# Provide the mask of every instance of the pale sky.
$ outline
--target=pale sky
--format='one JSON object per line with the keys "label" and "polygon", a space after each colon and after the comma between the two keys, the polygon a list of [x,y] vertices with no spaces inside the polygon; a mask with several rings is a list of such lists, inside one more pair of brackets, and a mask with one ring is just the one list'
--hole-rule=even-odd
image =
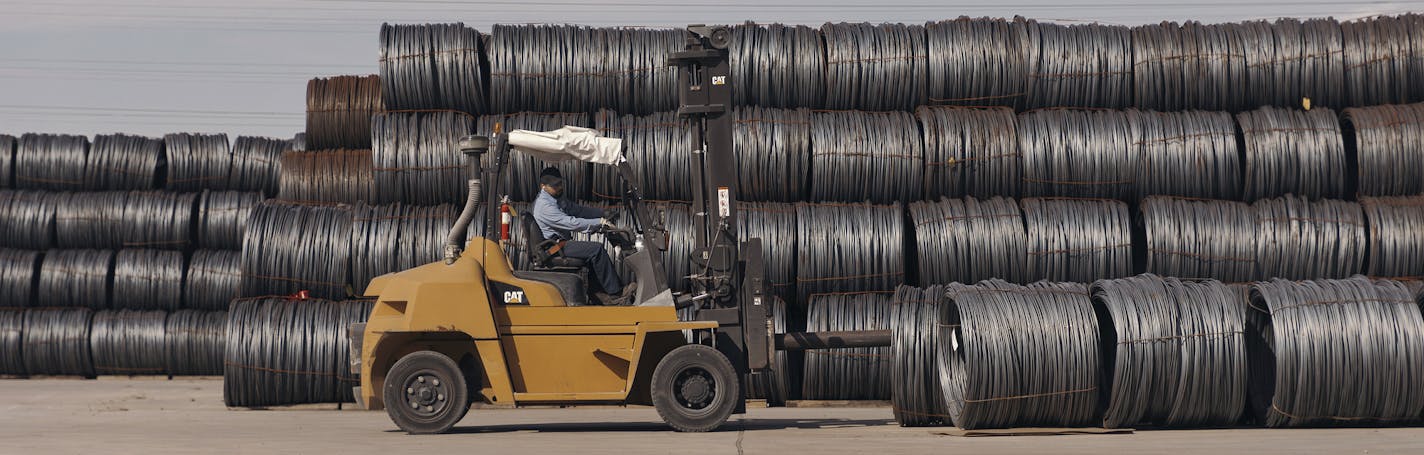
{"label": "pale sky", "polygon": [[62,0],[22,1],[0,0],[5,24],[0,37],[0,133],[18,135],[29,131],[91,135],[118,132],[151,135],[186,131],[288,137],[304,128],[305,82],[316,75],[376,74],[380,23],[462,22],[487,33],[493,23],[569,23],[599,26],[683,26],[690,23],[727,24],[748,21],[816,25],[829,21],[918,23],[961,16],[1015,17],[1138,25],[1166,20],[1216,22],[1283,17],[1333,17],[1341,19],[1424,10],[1424,1],[1218,0],[1062,0],[948,1],[926,0],[845,1],[767,0],[683,1],[631,0],[584,2],[569,0],[462,1],[458,0]]}

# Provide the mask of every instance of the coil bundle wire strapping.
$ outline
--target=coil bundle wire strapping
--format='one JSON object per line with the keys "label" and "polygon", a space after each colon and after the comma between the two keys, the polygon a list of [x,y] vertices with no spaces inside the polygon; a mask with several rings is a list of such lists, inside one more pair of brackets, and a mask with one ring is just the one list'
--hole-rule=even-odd
{"label": "coil bundle wire strapping", "polygon": [[[691,173],[692,150],[699,148],[693,142],[693,130],[691,124],[679,118],[675,111],[661,112],[645,116],[627,115],[620,116],[610,110],[601,110],[595,116],[595,126],[602,136],[624,139],[625,157],[631,166],[645,197],[652,200],[692,201]],[[614,166],[595,166],[592,171],[594,176],[592,191],[594,196],[605,199],[621,199],[623,192],[623,182]]]}
{"label": "coil bundle wire strapping", "polygon": [[1424,387],[1420,387],[1420,377],[1424,375],[1424,323],[1418,305],[1405,285],[1388,279],[1373,282],[1361,276],[1348,279],[1293,282],[1280,279],[1252,284],[1247,325],[1248,353],[1251,365],[1248,410],[1257,422],[1272,427],[1379,425],[1417,422],[1424,405]]}
{"label": "coil bundle wire strapping", "polygon": [[280,178],[280,157],[283,152],[290,149],[288,140],[261,137],[239,136],[233,145],[232,154],[232,163],[228,176],[228,189],[240,191],[260,191],[268,197],[274,197],[279,190]]}
{"label": "coil bundle wire strapping", "polygon": [[1125,277],[1131,274],[1133,266],[1133,249],[1131,223],[1128,206],[1121,201],[1093,199],[1028,198],[1020,201],[1026,227],[1028,259],[1027,263],[1028,275],[1025,281],[1039,280],[1089,282],[1100,279]]}
{"label": "coil bundle wire strapping", "polygon": [[1244,199],[1255,200],[1293,194],[1313,199],[1346,197],[1347,193],[1347,160],[1343,137],[1335,113],[1329,109],[1321,108],[1304,111],[1266,107],[1237,115],[1244,143],[1245,180]]}
{"label": "coil bundle wire strapping", "polygon": [[1296,196],[1287,196],[1282,198],[1261,200],[1251,204],[1256,218],[1255,244],[1257,270],[1255,276],[1259,278],[1311,279],[1348,277],[1361,272],[1365,263],[1366,233],[1364,213],[1359,203],[1335,200],[1310,201]]}
{"label": "coil bundle wire strapping", "polygon": [[9,135],[0,134],[0,188],[10,188],[14,187],[13,179],[14,177],[14,166],[16,138]]}
{"label": "coil bundle wire strapping", "polygon": [[893,298],[894,308],[892,323],[891,395],[895,420],[902,426],[929,426],[951,424],[946,413],[945,398],[936,362],[936,351],[940,345],[938,324],[943,305],[947,304],[946,294],[967,287],[957,283],[946,285],[933,285],[923,288],[902,285],[897,288]]}
{"label": "coil bundle wire strapping", "polygon": [[0,237],[0,247],[5,247],[42,250],[54,247],[56,243],[55,235],[56,211],[70,196],[66,193],[56,193],[32,190],[0,190],[0,212],[5,215],[0,217],[0,232],[5,232]]}
{"label": "coil bundle wire strapping", "polygon": [[374,301],[289,300],[278,298],[236,300],[228,312],[225,349],[223,358],[224,402],[229,406],[250,407],[308,403],[353,402],[352,389],[360,381],[349,373],[349,343],[346,330],[351,323],[365,322],[373,307]]}
{"label": "coil bundle wire strapping", "polygon": [[810,200],[824,202],[854,202],[865,201],[882,204],[898,201],[913,201],[922,199],[925,162],[925,150],[915,117],[907,112],[826,111],[813,113],[811,117],[811,169]]}
{"label": "coil bundle wire strapping", "polygon": [[1235,200],[1241,196],[1241,165],[1235,125],[1231,115],[1223,112],[1192,111],[1168,113],[1128,111],[1129,120],[1136,124],[1139,136],[1134,145],[1140,162],[1135,180],[1136,199],[1151,195],[1167,195]]}
{"label": "coil bundle wire strapping", "polygon": [[1142,230],[1145,259],[1142,263],[1145,272],[1166,276],[1196,279],[1210,278],[1228,282],[1243,282],[1264,278],[1257,275],[1256,258],[1256,216],[1250,205],[1242,202],[1214,200],[1203,200],[1169,197],[1148,197],[1140,203],[1140,225]]}
{"label": "coil bundle wire strapping", "polygon": [[738,107],[733,110],[733,146],[737,157],[738,201],[766,201],[789,202],[804,200],[810,171],[810,112],[805,109],[782,109],[755,107]]}
{"label": "coil bundle wire strapping", "polygon": [[801,25],[784,25],[780,24],[762,25],[748,23],[733,27],[729,44],[729,70],[732,88],[733,104],[739,106],[757,106],[791,108],[819,108],[824,106],[826,69],[825,43],[817,29]]}
{"label": "coil bundle wire strapping", "polygon": [[324,150],[312,152],[291,151],[283,153],[280,158],[280,180],[278,196],[280,200],[302,203],[342,203],[351,204],[372,200],[374,196],[374,182],[372,170],[372,153],[368,150]]}
{"label": "coil bundle wire strapping", "polygon": [[672,53],[684,50],[686,31],[681,29],[645,29],[629,28],[607,31],[609,63],[622,62],[608,67],[608,83],[613,92],[610,107],[620,112],[646,114],[677,109],[679,103],[678,68],[667,64]]}
{"label": "coil bundle wire strapping", "polygon": [[[741,239],[760,238],[765,269],[771,292],[787,303],[792,305],[796,304],[796,277],[798,233],[795,205],[786,203],[741,203],[737,206],[739,211],[737,233]],[[689,229],[688,239],[696,234]],[[664,257],[665,264],[672,259],[678,258]]]}
{"label": "coil bundle wire strapping", "polygon": [[590,112],[614,106],[615,86],[611,73],[628,70],[627,57],[608,55],[610,35],[617,34],[615,30],[572,25],[514,25],[494,24],[489,45],[491,107],[494,113],[510,113],[524,111],[551,112]]}
{"label": "coil bundle wire strapping", "polygon": [[1111,325],[1102,332],[1106,358],[1104,363],[1112,366],[1103,425],[1109,428],[1120,428],[1150,423],[1158,426],[1177,427],[1234,425],[1239,419],[1245,407],[1247,383],[1244,300],[1230,288],[1218,281],[1195,283],[1147,274],[1129,278],[1097,281],[1091,287],[1093,301],[1100,316],[1099,323]]}
{"label": "coil bundle wire strapping", "polygon": [[1420,234],[1419,227],[1424,225],[1424,197],[1392,197],[1388,198],[1364,198],[1361,202],[1368,227],[1368,260],[1365,272],[1370,276],[1424,278],[1424,235]]}
{"label": "coil bundle wire strapping", "polygon": [[231,301],[241,295],[241,253],[236,251],[210,250],[199,250],[194,252],[188,264],[186,276],[183,287],[183,308],[202,310],[225,310]]}
{"label": "coil bundle wire strapping", "polygon": [[91,320],[95,312],[86,308],[73,309],[32,309],[24,312],[23,341],[20,349],[23,354],[26,375],[74,375],[91,377],[95,375],[91,358],[90,339]]}
{"label": "coil bundle wire strapping", "polygon": [[486,112],[489,106],[486,95],[489,66],[485,59],[484,36],[461,23],[446,24],[396,25],[383,23],[381,28],[380,71],[379,79],[384,108],[394,110],[431,109],[448,109],[474,114]]}
{"label": "coil bundle wire strapping", "polygon": [[796,205],[797,235],[797,276],[798,302],[802,305],[809,303],[809,295],[821,293],[872,291],[892,291],[897,285],[907,282],[904,252],[907,243],[902,205],[840,204],[821,204],[801,203]]}
{"label": "coil bundle wire strapping", "polygon": [[89,340],[94,372],[103,375],[160,375],[166,373],[165,338],[166,319],[168,315],[165,311],[138,311],[120,310],[116,311],[99,311],[94,314]]}
{"label": "coil bundle wire strapping", "polygon": [[971,198],[942,200],[938,202],[918,202],[910,204],[910,217],[915,230],[917,262],[920,283],[972,283],[991,278],[999,278],[1018,283],[1026,282],[1029,275],[1027,267],[1027,238],[1022,213],[1017,202],[1010,198],[995,197],[984,200]]}
{"label": "coil bundle wire strapping", "polygon": [[[1185,88],[1182,108],[1237,112],[1256,106],[1247,104],[1248,98],[1246,82],[1246,61],[1238,36],[1240,28],[1239,24],[1204,24],[1194,21],[1189,21],[1181,25],[1181,54]],[[1143,107],[1142,100],[1137,99],[1138,105]],[[1143,82],[1140,75],[1135,80]]]}
{"label": "coil bundle wire strapping", "polygon": [[1003,196],[1018,197],[1022,178],[1021,158],[1016,133],[1016,119],[1012,110],[1004,108],[922,107],[915,112],[921,127],[925,154],[925,200],[936,200],[943,197],[961,197],[967,195],[977,197]]}
{"label": "coil bundle wire strapping", "polygon": [[1410,102],[1409,69],[1411,54],[1411,45],[1407,21],[1400,17],[1376,16],[1341,23],[1343,42],[1344,70],[1344,84],[1349,106],[1366,106],[1400,104]]}
{"label": "coil bundle wire strapping", "polygon": [[1027,25],[1028,41],[1028,69],[1027,108],[1065,107],[1124,108],[1132,105],[1133,86],[1131,33],[1128,28],[1121,26],[1090,24],[1063,25],[1029,21]]}
{"label": "coil bundle wire strapping", "polygon": [[876,111],[895,110],[910,110],[927,103],[928,60],[925,28],[920,25],[853,23],[825,23],[820,30],[825,41],[826,61],[825,85],[826,91],[825,107],[831,109],[855,109]]}
{"label": "coil bundle wire strapping", "polygon": [[[547,163],[535,157],[519,152],[512,152],[508,158],[508,170],[502,175],[506,178],[504,188],[513,201],[534,201],[539,190],[538,177],[544,168],[551,166],[558,169],[565,180],[565,190],[563,196],[572,200],[588,200],[590,164],[579,160],[566,160],[555,163]],[[583,113],[546,113],[523,112],[513,114],[480,116],[474,134],[493,137],[498,124],[502,127],[501,131],[506,133],[516,130],[545,131],[556,130],[566,126],[590,127],[588,115]],[[490,154],[483,156],[486,169],[494,169]]]}
{"label": "coil bundle wire strapping", "polygon": [[20,309],[0,308],[0,375],[21,375],[26,374],[22,349],[25,311]]}
{"label": "coil bundle wire strapping", "polygon": [[181,310],[169,314],[166,322],[164,348],[168,375],[221,375],[223,370],[224,343],[226,336],[227,311],[211,311]]}
{"label": "coil bundle wire strapping", "polygon": [[1131,28],[1133,97],[1136,107],[1159,111],[1177,111],[1187,108],[1186,93],[1189,78],[1185,68],[1189,63],[1189,49],[1183,39],[1184,30],[1179,24],[1172,22],[1139,26]]}
{"label": "coil bundle wire strapping", "polygon": [[435,112],[431,113],[388,113],[375,115],[372,125],[372,158],[374,163],[376,203],[389,203],[398,202],[422,205],[434,205],[444,203],[463,203],[468,191],[465,158],[459,150],[458,140],[474,131],[474,117],[453,112]]}
{"label": "coil bundle wire strapping", "polygon": [[233,159],[227,134],[174,133],[164,136],[164,147],[167,160],[167,175],[165,188],[171,191],[194,192],[207,189],[216,190],[227,189],[229,174]]}
{"label": "coil bundle wire strapping", "polygon": [[366,76],[343,76],[310,79],[307,85],[306,98],[307,104],[304,149],[318,150],[331,149],[369,149],[371,145],[371,116],[383,110],[380,76],[370,75]]}
{"label": "coil bundle wire strapping", "polygon": [[94,309],[104,309],[110,306],[110,287],[114,263],[114,252],[105,250],[49,250],[44,256],[39,273],[36,307],[84,307]]}
{"label": "coil bundle wire strapping", "polygon": [[947,415],[957,427],[968,429],[1045,426],[1050,427],[1072,427],[1096,425],[1097,409],[1102,361],[1099,350],[1099,329],[1086,286],[1081,284],[1038,282],[1025,287],[992,279],[947,295],[949,301],[941,305],[936,363],[944,390]]}
{"label": "coil bundle wire strapping", "polygon": [[1392,105],[1345,109],[1343,115],[1347,151],[1353,154],[1357,168],[1356,179],[1358,196],[1400,196],[1424,194],[1424,180],[1419,177],[1424,174],[1424,104]]}
{"label": "coil bundle wire strapping", "polygon": [[91,186],[85,180],[85,169],[90,149],[90,142],[86,136],[38,134],[28,133],[21,136],[15,152],[14,169],[14,188],[61,191],[87,189]]}
{"label": "coil bundle wire strapping", "polygon": [[243,235],[252,210],[264,200],[262,192],[205,191],[201,197],[197,234],[199,247],[210,249],[241,250],[243,241]]}
{"label": "coil bundle wire strapping", "polygon": [[112,280],[112,308],[119,310],[177,310],[182,304],[186,267],[183,252],[136,249],[125,249],[118,252],[115,256]]}
{"label": "coil bundle wire strapping", "polygon": [[[448,205],[426,207],[397,204],[374,206],[356,206],[353,210],[350,238],[350,267],[353,290],[359,293],[363,291],[371,280],[380,275],[396,272],[437,261],[442,257],[445,238],[448,231],[458,217],[456,207]],[[483,214],[475,220],[483,220]]]}
{"label": "coil bundle wire strapping", "polygon": [[255,208],[247,225],[242,253],[242,295],[249,297],[277,295],[290,295],[308,290],[313,298],[341,298],[347,295],[352,213],[345,208],[311,207],[265,203]]}
{"label": "coil bundle wire strapping", "polygon": [[86,188],[98,190],[147,190],[161,187],[167,166],[163,139],[121,134],[96,135],[86,166],[84,180]]}
{"label": "coil bundle wire strapping", "polygon": [[36,296],[35,292],[39,275],[39,267],[44,254],[36,251],[0,248],[0,307],[29,307],[34,303]]}
{"label": "coil bundle wire strapping", "polygon": [[1020,114],[1017,132],[1023,167],[1023,194],[1027,196],[1051,196],[1126,199],[1135,192],[1141,159],[1136,149],[1140,126],[1127,111],[1087,111],[1051,109]]}
{"label": "coil bundle wire strapping", "polygon": [[1028,35],[1025,21],[1021,17],[1010,20],[999,18],[971,18],[962,16],[958,19],[931,22],[926,25],[928,58],[928,100],[930,104],[966,106],[1003,106],[1019,108],[1024,106],[1028,77]]}
{"label": "coil bundle wire strapping", "polygon": [[[802,394],[805,400],[885,400],[890,398],[891,382],[891,349],[886,347],[805,350]],[[895,306],[890,293],[882,292],[824,294],[812,296],[807,307],[806,327],[808,332],[833,331],[887,330],[892,328]]]}
{"label": "coil bundle wire strapping", "polygon": [[[790,370],[787,350],[775,350],[770,360],[770,369],[757,378],[748,374],[744,381],[747,386],[746,393],[746,399],[762,399],[767,401],[768,406],[784,406],[791,387],[796,376]],[[783,334],[788,332],[787,325],[786,303],[778,298],[774,298],[769,305],[770,327],[774,334]],[[0,312],[0,319],[5,316]],[[681,317],[678,320],[688,320]],[[686,310],[677,310],[682,313]]]}

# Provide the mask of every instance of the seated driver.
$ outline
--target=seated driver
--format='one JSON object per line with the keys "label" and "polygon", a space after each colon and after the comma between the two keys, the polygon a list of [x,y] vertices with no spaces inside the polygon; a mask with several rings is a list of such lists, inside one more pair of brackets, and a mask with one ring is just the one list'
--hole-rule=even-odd
{"label": "seated driver", "polygon": [[540,190],[532,208],[532,214],[543,234],[544,240],[555,239],[561,242],[562,247],[558,250],[564,257],[582,259],[602,290],[595,295],[606,304],[619,303],[632,295],[635,287],[624,285],[602,243],[573,240],[572,232],[594,233],[615,227],[604,218],[605,214],[602,209],[579,205],[560,197],[563,193],[564,181],[559,170],[549,166],[539,176]]}

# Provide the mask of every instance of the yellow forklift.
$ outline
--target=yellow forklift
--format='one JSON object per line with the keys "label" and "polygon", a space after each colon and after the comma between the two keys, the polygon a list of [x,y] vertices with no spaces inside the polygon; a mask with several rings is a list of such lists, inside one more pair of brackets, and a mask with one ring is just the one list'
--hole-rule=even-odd
{"label": "yellow forklift", "polygon": [[[774,334],[769,323],[770,295],[758,239],[739,239],[737,232],[736,174],[731,134],[726,27],[688,26],[686,48],[670,57],[670,64],[679,68],[680,117],[694,126],[696,150],[672,151],[691,154],[696,232],[690,293],[674,295],[666,281],[662,256],[668,248],[666,230],[644,205],[619,139],[599,138],[594,131],[569,127],[550,133],[520,131],[462,138],[461,147],[470,166],[469,200],[447,239],[443,261],[375,278],[364,293],[378,301],[366,324],[353,326],[353,370],[359,370],[358,400],[368,409],[385,409],[397,426],[412,434],[445,433],[464,417],[472,402],[511,406],[603,404],[651,405],[675,431],[714,431],[732,414],[745,412],[744,380],[760,380],[771,373],[768,362],[776,348],[787,350],[889,345],[889,331]],[[623,199],[631,228],[606,231],[609,242],[620,247],[633,276],[634,296],[629,306],[591,305],[578,260],[557,255],[557,245],[528,243],[532,270],[513,270],[497,235],[508,228],[509,216],[492,209],[475,221],[478,206],[497,207],[511,150],[531,153],[546,160],[575,159],[616,167],[625,184]],[[470,222],[484,222],[486,236],[465,241]],[[694,317],[679,321],[676,309],[691,307]]]}

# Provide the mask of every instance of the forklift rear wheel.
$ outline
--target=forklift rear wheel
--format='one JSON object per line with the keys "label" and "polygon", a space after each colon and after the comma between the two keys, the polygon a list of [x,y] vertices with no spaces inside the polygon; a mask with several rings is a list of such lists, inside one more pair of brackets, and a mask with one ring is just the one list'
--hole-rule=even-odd
{"label": "forklift rear wheel", "polygon": [[434,434],[445,433],[464,417],[469,407],[468,392],[465,379],[458,365],[446,355],[432,351],[417,351],[404,356],[389,370],[384,385],[384,401],[389,416],[397,426],[410,434]]}
{"label": "forklift rear wheel", "polygon": [[736,372],[729,360],[720,352],[713,348],[703,345],[686,345],[673,350],[660,361],[653,373],[650,386],[652,402],[663,420],[679,432],[704,432],[716,429],[726,421],[742,398]]}

